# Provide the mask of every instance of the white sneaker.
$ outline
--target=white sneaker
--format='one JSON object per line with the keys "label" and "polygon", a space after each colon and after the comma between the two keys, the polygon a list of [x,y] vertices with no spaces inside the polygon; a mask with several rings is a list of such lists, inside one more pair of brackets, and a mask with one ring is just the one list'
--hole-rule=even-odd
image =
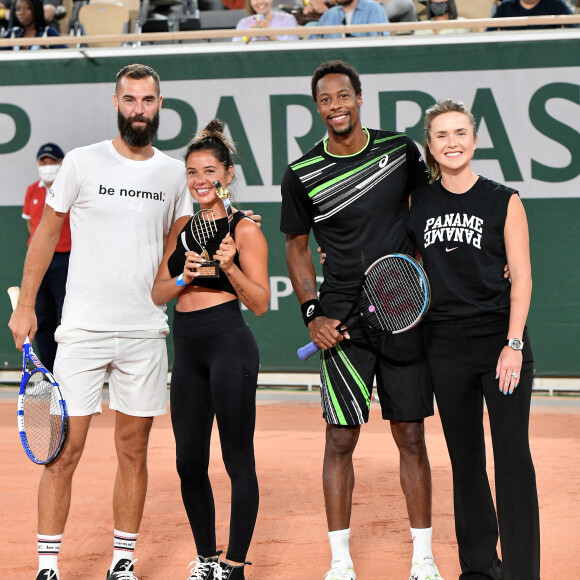
{"label": "white sneaker", "polygon": [[409,580],[443,580],[439,573],[435,563],[424,562],[422,563],[413,563],[410,574]]}
{"label": "white sneaker", "polygon": [[324,580],[356,580],[356,575],[352,567],[332,567],[324,576]]}
{"label": "white sneaker", "polygon": [[212,558],[206,558],[199,556],[197,556],[196,560],[192,562],[187,566],[190,568],[190,575],[188,580],[212,580],[218,577],[217,571],[219,571],[218,557]]}

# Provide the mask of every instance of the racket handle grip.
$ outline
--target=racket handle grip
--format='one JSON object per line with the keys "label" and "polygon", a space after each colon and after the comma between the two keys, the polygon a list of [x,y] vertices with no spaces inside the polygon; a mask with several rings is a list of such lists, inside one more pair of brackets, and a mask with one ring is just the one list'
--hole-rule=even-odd
{"label": "racket handle grip", "polygon": [[316,352],[320,350],[320,347],[315,344],[314,342],[310,342],[310,343],[298,349],[297,352],[298,358],[303,361],[307,359]]}
{"label": "racket handle grip", "polygon": [[7,291],[10,298],[12,306],[12,309],[15,310],[16,308],[19,296],[20,289],[18,286],[14,286],[9,288],[8,289]]}
{"label": "racket handle grip", "polygon": [[[12,309],[15,310],[18,302],[20,287],[16,286],[15,286],[8,288],[7,292],[8,292],[11,302],[12,305]],[[26,338],[24,342],[24,344],[28,344],[30,343],[29,338],[27,335]]]}

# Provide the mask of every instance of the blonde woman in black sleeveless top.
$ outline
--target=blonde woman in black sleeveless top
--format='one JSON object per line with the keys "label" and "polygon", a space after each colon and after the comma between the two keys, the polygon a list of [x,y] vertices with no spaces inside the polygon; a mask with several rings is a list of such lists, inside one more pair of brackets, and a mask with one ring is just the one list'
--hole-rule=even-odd
{"label": "blonde woman in black sleeveless top", "polygon": [[[431,183],[412,191],[408,230],[422,256],[432,289],[432,303],[425,326],[428,363],[453,470],[455,522],[462,574],[459,579],[536,580],[540,579],[540,539],[538,503],[534,468],[529,446],[528,428],[533,375],[533,357],[526,325],[532,286],[527,219],[518,192],[474,173],[470,165],[478,142],[473,115],[459,102],[445,100],[434,105],[426,114],[426,155],[432,176]],[[488,411],[494,455],[497,515],[487,474],[483,422],[484,400]],[[511,281],[502,275],[507,261]],[[502,562],[497,553],[498,536],[501,540]]]}

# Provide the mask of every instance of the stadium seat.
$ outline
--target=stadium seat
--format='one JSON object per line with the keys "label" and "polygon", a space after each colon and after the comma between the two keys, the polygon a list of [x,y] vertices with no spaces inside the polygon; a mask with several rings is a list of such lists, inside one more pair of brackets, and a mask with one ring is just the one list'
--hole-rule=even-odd
{"label": "stadium seat", "polygon": [[[187,30],[196,30],[200,29],[198,0],[141,0],[141,6],[139,16],[136,22],[135,29],[135,33],[146,32],[171,32]],[[170,44],[180,42],[175,40],[161,41],[160,42]],[[158,44],[158,40],[151,44]]]}
{"label": "stadium seat", "polygon": [[[200,18],[201,30],[235,29],[239,20],[249,15],[245,9],[239,9],[237,10],[208,10],[200,12]],[[210,40],[213,42],[230,42],[232,38],[215,38]]]}
{"label": "stadium seat", "polygon": [[[77,35],[85,35],[87,36],[109,34],[124,34],[128,32],[130,19],[129,11],[123,4],[104,1],[106,2],[95,2],[81,6],[78,12],[78,29],[75,31]],[[115,46],[120,43],[97,43],[90,46]]]}
{"label": "stadium seat", "polygon": [[491,16],[492,10],[497,1],[493,0],[456,0],[456,4],[459,16],[471,19],[475,19],[490,18]]}

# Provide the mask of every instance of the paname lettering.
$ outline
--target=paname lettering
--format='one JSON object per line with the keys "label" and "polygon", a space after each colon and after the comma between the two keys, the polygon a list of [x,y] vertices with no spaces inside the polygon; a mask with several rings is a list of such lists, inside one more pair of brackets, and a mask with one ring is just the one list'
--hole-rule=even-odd
{"label": "paname lettering", "polygon": [[424,238],[425,248],[436,242],[457,242],[470,244],[481,250],[481,242],[483,231],[483,220],[475,216],[469,216],[464,213],[450,213],[442,216],[427,219],[424,231]]}

